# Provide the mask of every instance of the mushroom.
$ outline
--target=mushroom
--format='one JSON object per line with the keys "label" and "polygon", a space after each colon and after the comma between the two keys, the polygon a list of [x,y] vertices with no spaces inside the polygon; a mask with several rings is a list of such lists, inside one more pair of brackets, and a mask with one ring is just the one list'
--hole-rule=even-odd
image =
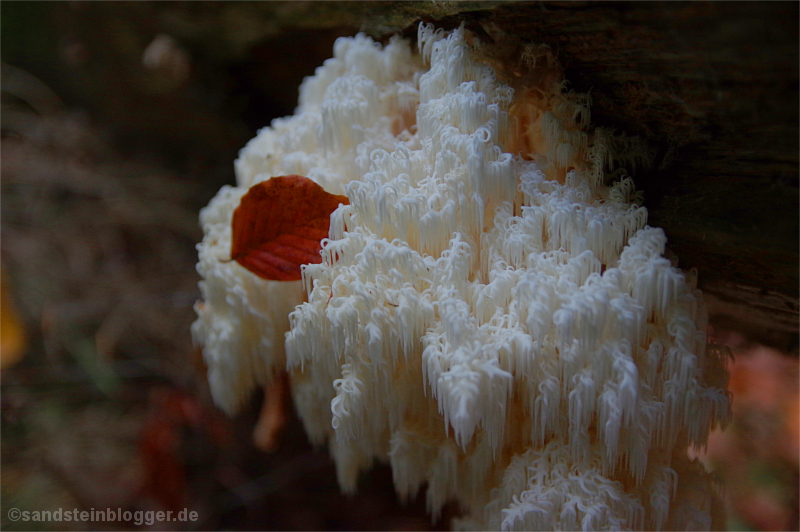
{"label": "mushroom", "polygon": [[[589,126],[587,98],[568,93],[560,82],[517,93],[496,79],[493,69],[477,60],[463,28],[447,33],[422,23],[418,33],[418,58],[404,41],[395,38],[383,49],[364,36],[336,41],[334,56],[301,85],[297,114],[266,127],[242,152],[236,164],[238,188],[225,187],[200,216],[207,234],[199,248],[204,299],[192,332],[204,347],[214,398],[229,412],[276,366],[289,369],[294,404],[313,443],[328,443],[343,491],[355,491],[359,473],[378,460],[390,462],[399,496],[412,498],[425,484],[428,509],[436,518],[446,502],[456,501],[464,511],[456,526],[479,529],[654,529],[711,526],[711,479],[685,452],[689,445],[704,447],[711,426],[727,422],[729,407],[722,353],[706,348],[706,313],[694,274],[681,272],[663,257],[667,240],[662,230],[646,226],[647,210],[638,204],[631,178],[610,168],[646,164],[649,154],[644,143]],[[332,213],[329,239],[322,240],[322,263],[303,266],[303,281],[283,284],[259,279],[234,263],[219,262],[230,250],[230,218],[238,200],[250,185],[274,175],[303,174],[350,201]]]}

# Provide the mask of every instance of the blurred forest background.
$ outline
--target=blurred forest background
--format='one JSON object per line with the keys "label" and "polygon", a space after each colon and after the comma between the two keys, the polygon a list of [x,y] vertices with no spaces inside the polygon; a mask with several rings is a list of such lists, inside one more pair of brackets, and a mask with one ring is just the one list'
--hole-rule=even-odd
{"label": "blurred forest background", "polygon": [[[419,3],[243,3],[1,2],[2,41],[2,385],[2,529],[132,529],[132,523],[11,523],[7,509],[48,510],[63,509],[196,510],[201,518],[195,523],[156,523],[152,529],[417,530],[446,528],[454,507],[437,524],[428,522],[422,497],[403,506],[394,495],[390,470],[379,466],[363,478],[356,497],[340,495],[332,463],[325,451],[312,449],[292,412],[276,451],[264,453],[251,443],[262,397],[255,397],[246,412],[231,420],[215,409],[210,399],[201,356],[192,345],[189,330],[198,296],[195,245],[202,237],[196,215],[223,184],[233,183],[233,162],[239,149],[274,118],[293,113],[300,81],[329,57],[336,37],[355,34],[372,14],[373,34],[395,26],[412,30]],[[799,419],[797,341],[766,346],[724,321],[715,322],[714,339],[733,350],[731,363],[734,421],[726,431],[714,433],[703,459],[725,484],[731,530],[798,530]],[[457,13],[500,3],[434,3],[421,10],[427,19],[446,18],[452,26]]]}

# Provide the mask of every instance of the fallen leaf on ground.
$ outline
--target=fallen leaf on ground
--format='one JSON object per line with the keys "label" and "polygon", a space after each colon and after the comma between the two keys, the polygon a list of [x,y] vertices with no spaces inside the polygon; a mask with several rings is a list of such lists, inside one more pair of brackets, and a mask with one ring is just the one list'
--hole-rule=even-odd
{"label": "fallen leaf on ground", "polygon": [[25,352],[27,342],[24,328],[11,298],[11,295],[5,283],[5,278],[0,277],[0,367],[5,368],[12,366],[22,358]]}

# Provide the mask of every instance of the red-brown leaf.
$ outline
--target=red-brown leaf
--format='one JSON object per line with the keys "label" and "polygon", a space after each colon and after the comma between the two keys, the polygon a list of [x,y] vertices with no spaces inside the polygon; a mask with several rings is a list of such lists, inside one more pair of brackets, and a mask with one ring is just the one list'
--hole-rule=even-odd
{"label": "red-brown leaf", "polygon": [[260,277],[270,280],[292,281],[301,279],[301,265],[321,262],[321,240],[328,236],[331,213],[341,204],[350,204],[347,197],[328,193],[323,188],[306,177],[294,175],[273,178],[252,186],[244,196],[234,212],[232,222],[232,245],[231,258]]}

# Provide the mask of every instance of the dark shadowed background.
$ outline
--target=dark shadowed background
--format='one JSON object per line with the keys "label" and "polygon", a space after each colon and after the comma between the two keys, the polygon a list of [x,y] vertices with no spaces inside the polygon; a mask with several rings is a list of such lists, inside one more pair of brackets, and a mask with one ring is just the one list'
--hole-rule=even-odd
{"label": "dark shadowed background", "polygon": [[[663,227],[682,266],[698,268],[711,313],[714,340],[730,346],[734,421],[727,431],[713,434],[704,460],[727,485],[730,530],[798,530],[798,195],[798,3],[281,2],[253,3],[1,2],[2,44],[2,378],[2,528],[15,529],[429,529],[423,497],[402,506],[394,495],[390,470],[382,466],[364,476],[356,497],[341,496],[327,452],[312,449],[293,414],[274,453],[263,453],[250,443],[261,397],[236,419],[225,418],[210,402],[201,358],[191,343],[192,306],[198,298],[195,245],[202,237],[196,215],[223,184],[234,182],[232,164],[239,149],[274,118],[293,113],[300,82],[332,54],[334,39],[363,30],[381,41],[398,32],[413,38],[419,19],[450,28],[462,24],[507,51],[517,44],[544,43],[555,49],[573,89],[593,94],[593,122],[644,137],[657,150],[656,167],[635,176],[655,224]],[[35,511],[63,509],[196,510],[200,519],[192,523],[29,523],[9,520],[10,508]],[[455,507],[434,528],[445,529]]]}

